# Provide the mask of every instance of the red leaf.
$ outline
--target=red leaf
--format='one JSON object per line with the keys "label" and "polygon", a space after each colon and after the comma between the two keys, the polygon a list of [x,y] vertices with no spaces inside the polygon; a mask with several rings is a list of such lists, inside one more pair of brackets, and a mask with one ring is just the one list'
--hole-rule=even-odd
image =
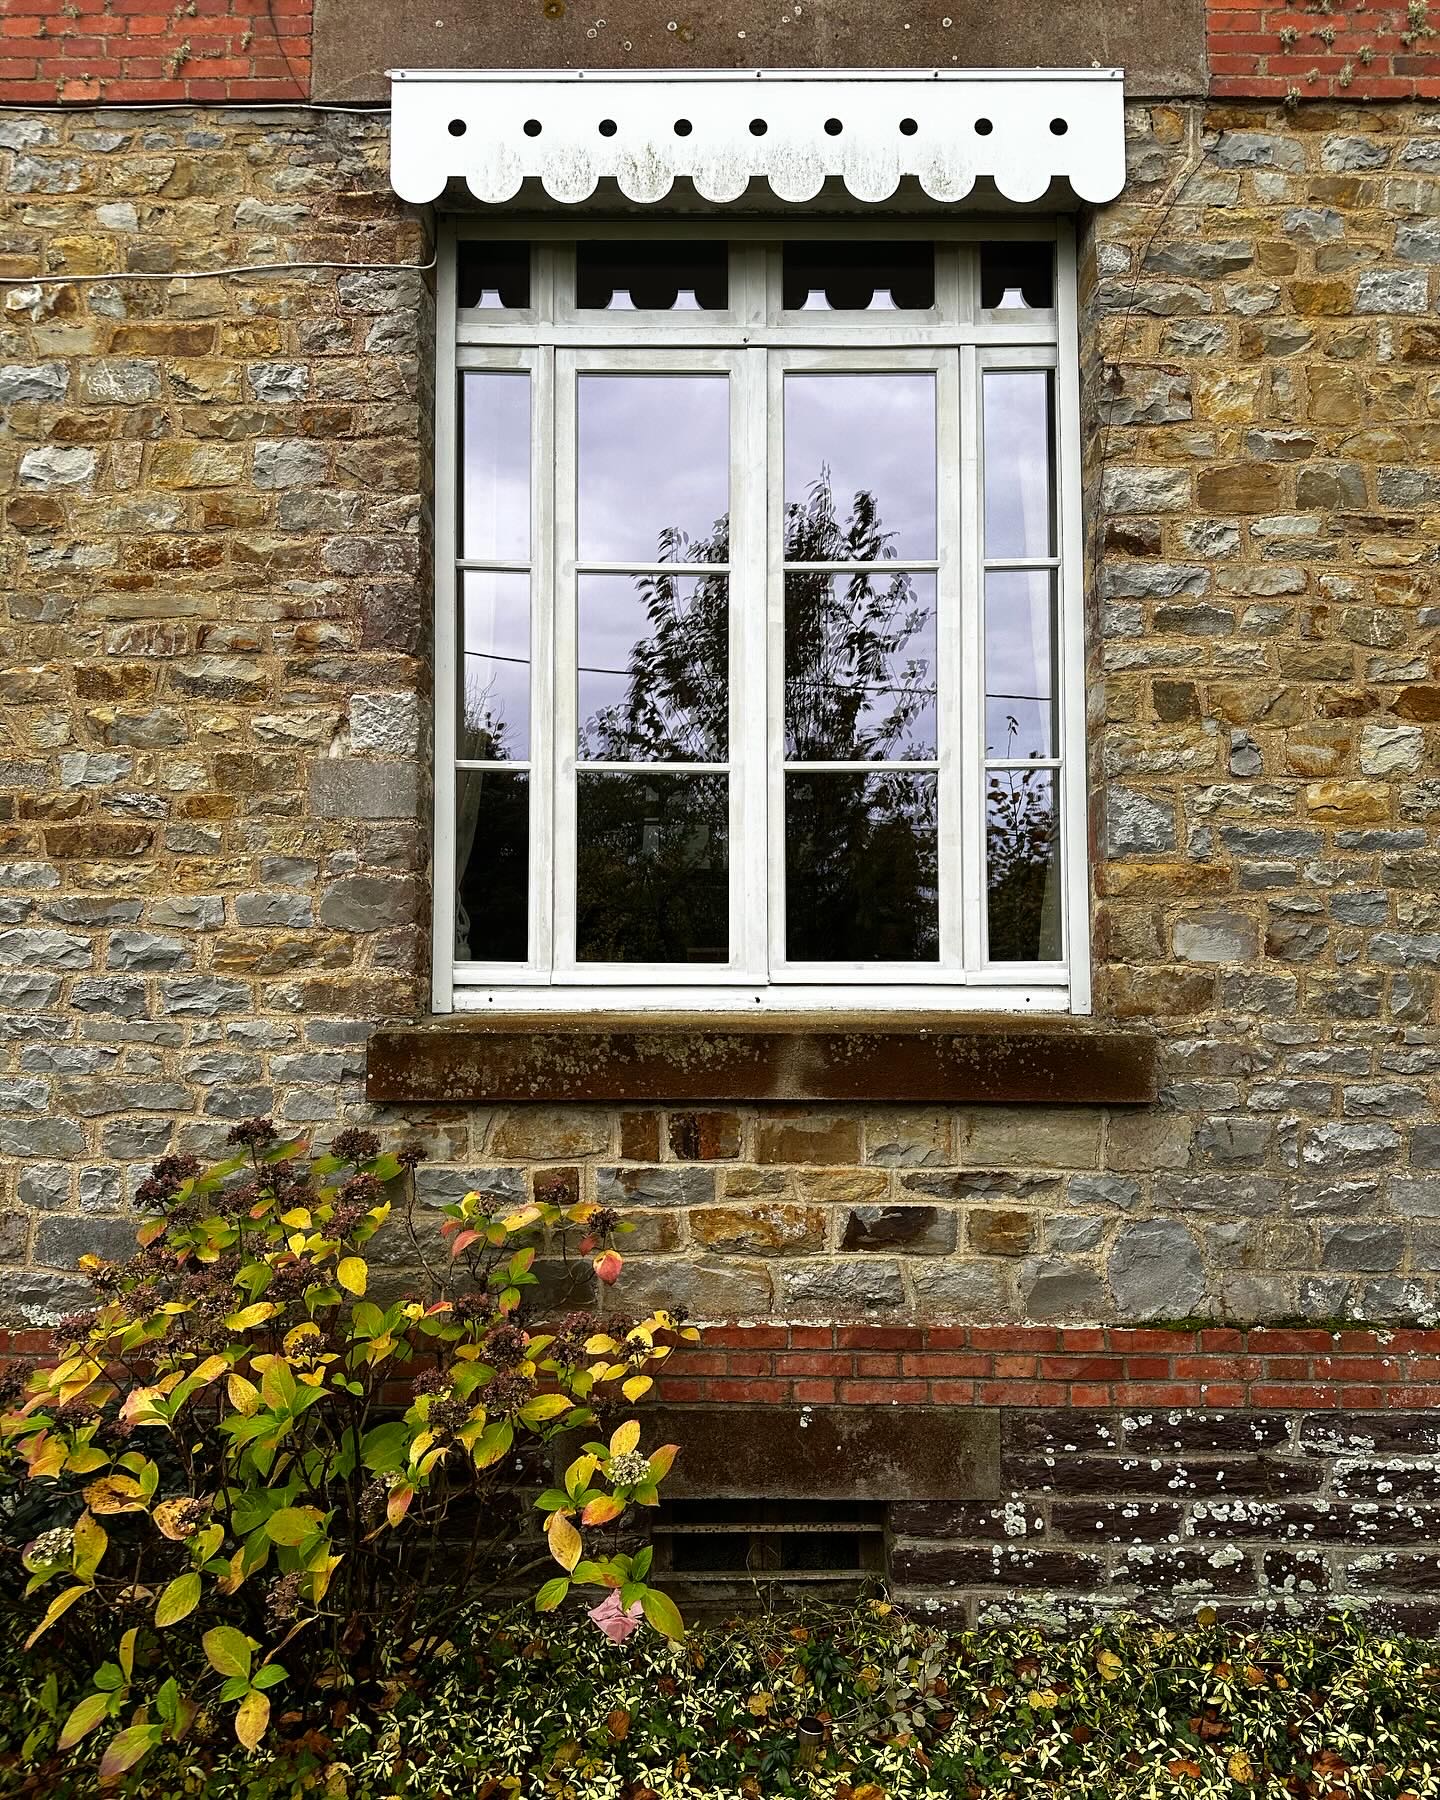
{"label": "red leaf", "polygon": [[610,1285],[616,1281],[623,1266],[623,1258],[613,1249],[605,1252],[595,1260],[594,1266],[596,1274],[603,1283]]}

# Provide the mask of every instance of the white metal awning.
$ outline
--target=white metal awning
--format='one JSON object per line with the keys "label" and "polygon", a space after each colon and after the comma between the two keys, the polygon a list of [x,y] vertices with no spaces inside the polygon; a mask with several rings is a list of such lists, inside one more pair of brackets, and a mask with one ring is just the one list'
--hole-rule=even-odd
{"label": "white metal awning", "polygon": [[961,201],[984,176],[1012,202],[1035,202],[1060,178],[1084,201],[1114,199],[1125,182],[1122,70],[974,70],[519,72],[392,70],[392,186],[401,197],[417,204],[437,199],[450,179],[463,179],[476,199],[492,205],[512,201],[531,178],[556,202],[583,203],[609,178],[631,202],[658,202],[682,179],[710,203],[735,203],[757,179],[782,203],[809,202],[835,177],[857,201],[884,202],[908,176],[936,203]]}

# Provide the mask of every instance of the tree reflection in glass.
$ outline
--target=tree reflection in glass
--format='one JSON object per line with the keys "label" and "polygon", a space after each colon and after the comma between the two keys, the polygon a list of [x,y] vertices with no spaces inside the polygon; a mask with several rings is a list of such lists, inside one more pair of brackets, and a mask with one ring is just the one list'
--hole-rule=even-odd
{"label": "tree reflection in glass", "polygon": [[988,956],[991,962],[1058,961],[1062,955],[1058,806],[1056,800],[1056,771],[1052,768],[992,768],[987,775],[987,898]]}

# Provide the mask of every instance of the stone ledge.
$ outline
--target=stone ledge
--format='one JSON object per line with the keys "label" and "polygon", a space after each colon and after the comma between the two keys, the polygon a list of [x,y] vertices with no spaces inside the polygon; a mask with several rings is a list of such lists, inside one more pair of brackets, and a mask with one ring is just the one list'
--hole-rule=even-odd
{"label": "stone ledge", "polygon": [[373,1102],[429,1103],[622,1101],[967,1103],[1146,1104],[1156,1099],[1156,1047],[1150,1034],[1068,1018],[1037,1020],[1003,1016],[829,1015],[822,1024],[813,1017],[721,1015],[699,1022],[695,1015],[618,1016],[598,1027],[592,1015],[541,1014],[459,1021],[448,1019],[378,1030],[369,1042],[366,1097]]}
{"label": "stone ledge", "polygon": [[996,1411],[969,1407],[912,1408],[902,1414],[886,1408],[742,1406],[718,1414],[707,1407],[661,1406],[645,1411],[647,1441],[679,1443],[682,1452],[664,1489],[667,1500],[689,1498],[893,1500],[996,1499],[1000,1490],[1000,1419]]}

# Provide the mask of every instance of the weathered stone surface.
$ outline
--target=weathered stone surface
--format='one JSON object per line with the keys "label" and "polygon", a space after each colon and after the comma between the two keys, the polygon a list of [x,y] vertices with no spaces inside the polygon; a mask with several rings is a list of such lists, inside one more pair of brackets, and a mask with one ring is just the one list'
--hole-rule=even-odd
{"label": "weathered stone surface", "polygon": [[867,1205],[853,1208],[842,1219],[838,1247],[843,1251],[884,1251],[914,1254],[939,1255],[953,1251],[957,1241],[958,1220],[956,1213],[932,1207],[908,1205]]}
{"label": "weathered stone surface", "polygon": [[1143,1320],[1186,1318],[1203,1309],[1208,1282],[1199,1243],[1182,1224],[1157,1219],[1126,1225],[1117,1236],[1108,1259],[1106,1275],[1122,1316]]}
{"label": "weathered stone surface", "polygon": [[826,1248],[828,1214],[821,1208],[778,1204],[751,1203],[743,1208],[702,1207],[689,1214],[689,1229],[694,1242],[711,1251],[760,1256],[783,1254],[813,1254]]}
{"label": "weathered stone surface", "polygon": [[854,1258],[833,1263],[809,1258],[781,1263],[776,1270],[776,1298],[781,1311],[795,1316],[830,1318],[896,1316],[906,1300],[898,1264],[885,1258]]}
{"label": "weathered stone surface", "polygon": [[1056,1256],[1028,1259],[1020,1270],[1020,1291],[1027,1313],[1036,1319],[1093,1320],[1107,1315],[1111,1309],[1110,1298],[1097,1272],[1087,1265]]}

